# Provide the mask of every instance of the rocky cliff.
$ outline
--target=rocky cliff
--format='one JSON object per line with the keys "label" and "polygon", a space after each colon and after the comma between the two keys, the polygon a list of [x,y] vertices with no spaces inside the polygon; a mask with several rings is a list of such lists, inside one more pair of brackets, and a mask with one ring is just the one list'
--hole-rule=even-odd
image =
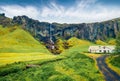
{"label": "rocky cliff", "polygon": [[[73,24],[65,24],[53,23],[51,24],[47,22],[40,22],[37,20],[32,19],[27,17],[28,16],[16,16],[18,17],[14,17],[11,21],[12,24],[15,24],[22,25],[22,28],[28,31],[36,38],[45,42],[47,42],[48,41],[50,36],[54,39],[53,40],[54,42],[57,38],[68,39],[71,37],[76,37],[78,38],[87,40],[94,41],[98,39],[102,40],[106,40],[108,38],[115,38],[117,34],[117,32],[120,32],[120,18],[115,19],[107,21],[102,22],[90,23]],[[1,17],[0,16],[0,21],[2,21]]]}
{"label": "rocky cliff", "polygon": [[[66,24],[52,23],[52,24],[45,22],[40,22],[36,20],[31,19],[26,16],[18,16],[13,18],[13,22],[19,24],[23,26],[23,28],[24,28],[32,33],[35,37],[40,39],[44,41],[46,39],[44,38],[49,38],[51,32],[51,36],[55,39],[59,37],[65,39],[69,39],[69,38],[74,36],[75,37],[82,39],[84,39],[88,40],[93,41],[97,39],[106,40],[108,38],[115,38],[117,34],[117,32],[120,32],[120,18],[102,22],[90,23],[73,24]],[[51,26],[51,30],[50,28]]]}
{"label": "rocky cliff", "polygon": [[0,14],[0,25],[7,26],[13,25],[11,23],[12,19],[11,19],[7,17],[6,17],[4,13]]}

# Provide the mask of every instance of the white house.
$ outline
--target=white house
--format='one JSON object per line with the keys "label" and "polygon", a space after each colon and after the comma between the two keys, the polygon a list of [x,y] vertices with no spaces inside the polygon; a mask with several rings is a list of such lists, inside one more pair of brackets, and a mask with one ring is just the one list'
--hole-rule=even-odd
{"label": "white house", "polygon": [[113,53],[115,49],[115,46],[90,46],[88,50],[90,53]]}

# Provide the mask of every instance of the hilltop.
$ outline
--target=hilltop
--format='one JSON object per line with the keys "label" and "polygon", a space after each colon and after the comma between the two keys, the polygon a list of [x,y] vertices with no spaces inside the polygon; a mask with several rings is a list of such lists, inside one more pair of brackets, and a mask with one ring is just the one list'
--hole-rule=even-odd
{"label": "hilltop", "polygon": [[32,37],[29,32],[27,32],[21,28],[19,27],[21,26],[8,27],[4,27],[0,26],[0,52],[38,52],[49,53],[47,49],[46,49],[44,45],[43,45]]}

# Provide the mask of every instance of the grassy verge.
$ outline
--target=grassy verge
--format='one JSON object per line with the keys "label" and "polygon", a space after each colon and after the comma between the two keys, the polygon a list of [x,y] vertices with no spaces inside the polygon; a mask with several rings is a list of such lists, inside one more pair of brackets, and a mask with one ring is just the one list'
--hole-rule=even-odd
{"label": "grassy verge", "polygon": [[[85,53],[85,55],[86,55],[93,59],[94,60],[96,69],[99,70],[96,59],[101,56],[102,56],[102,54],[98,54],[90,53]],[[100,71],[101,76],[104,77],[103,73]]]}
{"label": "grassy verge", "polygon": [[107,65],[108,63],[108,67],[109,67],[113,70],[120,75],[120,55],[117,55],[113,56],[109,56],[106,60]]}
{"label": "grassy verge", "polygon": [[[8,74],[4,76],[0,76],[0,81],[18,81],[104,81],[104,80],[99,71],[99,70],[96,69],[94,60],[83,54],[77,53],[79,52],[73,51],[75,52],[72,52],[67,55],[61,55],[56,58],[52,61],[53,59],[40,60],[28,62],[23,62],[15,64],[8,65],[3,68],[2,66],[0,69],[1,69],[0,71],[3,71],[4,74],[6,71]],[[38,67],[34,67],[26,69],[25,67],[26,63],[29,64],[36,64],[40,66]],[[9,74],[9,71],[12,71],[10,70],[14,70],[14,72]],[[55,60],[56,59],[61,59],[62,57],[62,60]],[[1,73],[2,75],[2,72],[0,72]]]}
{"label": "grassy verge", "polygon": [[51,59],[49,58],[53,59],[51,58],[56,58],[57,56],[51,54],[37,53],[0,53],[0,66],[3,65],[4,65],[16,62],[29,61],[34,60],[47,59]]}
{"label": "grassy verge", "polygon": [[55,58],[41,59],[32,61],[20,62],[16,62],[11,64],[3,65],[5,66],[0,66],[0,76],[4,76],[8,75],[12,73],[15,73],[21,71],[26,70],[30,68],[33,68],[31,67],[27,67],[28,65],[32,65],[33,64],[37,66],[35,67],[40,66],[51,62],[55,62],[66,58],[60,57],[58,57],[56,58]]}

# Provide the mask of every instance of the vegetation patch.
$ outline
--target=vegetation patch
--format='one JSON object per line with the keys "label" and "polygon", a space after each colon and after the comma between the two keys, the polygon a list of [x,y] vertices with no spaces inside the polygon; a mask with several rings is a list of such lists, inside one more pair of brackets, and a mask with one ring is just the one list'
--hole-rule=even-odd
{"label": "vegetation patch", "polygon": [[40,53],[0,53],[0,67],[2,65],[11,64],[9,63],[20,62],[27,61],[36,60],[45,59],[49,59],[52,58],[50,59],[55,58],[58,56],[48,54]]}
{"label": "vegetation patch", "polygon": [[116,55],[114,56],[109,56],[106,60],[106,62],[110,68],[120,75],[120,55]]}
{"label": "vegetation patch", "polygon": [[112,39],[108,41],[108,44],[111,45],[116,45],[116,39]]}
{"label": "vegetation patch", "polygon": [[12,52],[17,53],[15,52],[19,53],[23,53],[28,52],[26,53],[30,52],[28,53],[34,52],[49,53],[49,51],[44,47],[46,46],[44,46],[36,40],[27,32],[22,29],[18,26],[8,27],[4,27],[0,26],[0,52],[3,53],[3,52],[6,53],[12,53],[10,52],[14,53]]}
{"label": "vegetation patch", "polygon": [[107,45],[107,43],[101,40],[97,40],[94,42],[98,45]]}
{"label": "vegetation patch", "polygon": [[[12,71],[11,73],[4,76],[0,76],[0,81],[6,80],[13,81],[17,80],[18,81],[24,80],[26,81],[30,80],[28,81],[80,81],[78,80],[85,81],[104,81],[104,80],[100,73],[95,66],[95,64],[94,60],[90,58],[83,54],[77,53],[79,52],[74,51],[67,55],[60,55],[59,54],[58,59],[61,59],[61,60],[57,60],[57,58],[53,63],[53,61],[48,59],[44,60],[42,60],[32,61],[27,63],[28,62],[23,62],[15,64],[8,65],[3,68],[1,66],[1,71],[8,72],[12,70],[8,69],[7,71],[7,68],[15,68],[12,74]],[[35,64],[40,65],[40,67],[28,68],[27,70],[25,67],[26,63],[28,64]],[[66,59],[62,59],[60,58],[64,58]],[[0,72],[1,74],[4,72]],[[21,67],[22,69],[19,68]],[[18,69],[16,69],[17,67]],[[15,71],[17,70],[17,72]]]}

